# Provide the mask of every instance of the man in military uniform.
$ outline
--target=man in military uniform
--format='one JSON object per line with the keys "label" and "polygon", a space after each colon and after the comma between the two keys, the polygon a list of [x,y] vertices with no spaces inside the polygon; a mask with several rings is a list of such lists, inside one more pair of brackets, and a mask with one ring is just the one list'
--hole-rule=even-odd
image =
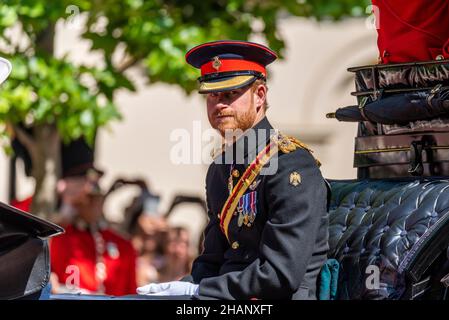
{"label": "man in military uniform", "polygon": [[65,234],[53,239],[50,244],[53,284],[53,293],[79,292],[93,294],[105,294],[119,296],[136,293],[136,254],[130,242],[119,235],[109,227],[103,216],[103,210],[104,194],[100,188],[99,181],[103,172],[93,166],[93,152],[82,138],[62,147],[62,164],[63,178],[58,183],[58,190],[61,196],[60,223],[66,230]]}
{"label": "man in military uniform", "polygon": [[206,179],[206,188],[209,222],[205,230],[204,251],[193,263],[192,274],[193,283],[178,281],[144,286],[138,289],[138,293],[154,295],[195,295],[223,299],[316,299],[317,276],[327,257],[328,244],[327,187],[318,167],[318,163],[304,144],[273,129],[265,115],[267,106],[266,66],[278,57],[272,50],[259,44],[240,41],[216,41],[195,47],[186,54],[186,62],[201,70],[199,92],[206,95],[208,117],[212,127],[218,130],[223,137],[226,144],[209,168]]}

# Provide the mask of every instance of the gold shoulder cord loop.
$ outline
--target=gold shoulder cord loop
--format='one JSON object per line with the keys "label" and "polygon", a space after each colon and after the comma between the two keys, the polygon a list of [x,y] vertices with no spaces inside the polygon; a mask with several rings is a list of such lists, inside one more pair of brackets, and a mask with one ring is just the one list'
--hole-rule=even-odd
{"label": "gold shoulder cord loop", "polygon": [[[313,150],[312,150],[304,143],[298,139],[279,133],[276,138],[279,150],[283,153],[289,153],[299,148],[304,149],[311,153],[313,157]],[[321,166],[321,162],[315,157],[314,158],[318,166]]]}

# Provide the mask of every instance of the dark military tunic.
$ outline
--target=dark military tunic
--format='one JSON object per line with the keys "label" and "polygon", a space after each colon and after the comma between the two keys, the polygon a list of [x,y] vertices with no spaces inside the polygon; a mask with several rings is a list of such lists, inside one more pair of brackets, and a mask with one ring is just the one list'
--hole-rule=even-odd
{"label": "dark military tunic", "polygon": [[[319,272],[327,257],[328,243],[327,187],[314,158],[307,149],[300,148],[288,153],[278,152],[276,174],[259,175],[255,180],[257,185],[253,190],[248,189],[245,194],[255,191],[257,212],[253,225],[238,225],[238,215],[234,215],[229,225],[229,242],[220,228],[219,214],[229,194],[228,185],[230,173],[237,170],[239,174],[231,175],[234,187],[249,163],[257,156],[258,149],[256,145],[246,145],[239,139],[233,146],[233,163],[212,163],[208,171],[206,181],[206,190],[209,221],[205,231],[204,249],[201,255],[193,262],[192,275],[195,283],[199,283],[199,295],[203,296],[224,299],[316,299],[316,285]],[[265,117],[254,128],[258,140],[257,145],[268,143],[272,127]],[[290,176],[296,172],[300,177],[300,183],[292,183]],[[243,163],[238,162],[239,151],[244,153]],[[221,155],[222,159],[227,152]]]}

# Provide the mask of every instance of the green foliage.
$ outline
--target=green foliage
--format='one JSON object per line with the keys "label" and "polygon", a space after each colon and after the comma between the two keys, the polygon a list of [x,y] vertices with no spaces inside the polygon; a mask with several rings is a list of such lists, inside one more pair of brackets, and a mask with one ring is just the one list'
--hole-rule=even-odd
{"label": "green foliage", "polygon": [[[119,118],[119,114],[112,102],[112,92],[118,85],[112,71],[83,67],[75,67],[64,59],[56,59],[51,57],[35,56],[29,58],[21,56],[14,56],[10,58],[14,68],[10,78],[3,86],[0,98],[0,121],[9,121],[13,123],[23,122],[28,125],[54,124],[58,129],[62,137],[66,140],[77,138],[84,134],[92,143],[97,128],[106,124],[109,120]],[[86,80],[95,84],[89,86],[85,85],[82,80]]]}
{"label": "green foliage", "polygon": [[337,20],[349,16],[364,14],[366,6],[370,4],[370,0],[340,0],[336,1],[326,0],[249,0],[187,1],[173,0],[169,1],[115,0],[96,1],[89,18],[90,27],[101,17],[107,16],[108,20],[107,26],[99,32],[87,31],[83,37],[93,40],[93,48],[101,50],[109,61],[119,43],[126,43],[126,53],[138,60],[142,59],[150,82],[161,82],[180,85],[188,94],[196,88],[197,71],[185,63],[184,56],[188,49],[203,42],[224,39],[248,40],[252,35],[259,35],[265,38],[268,45],[282,56],[284,42],[278,31],[278,23],[282,16],[292,15],[316,18],[320,20],[329,19]]}
{"label": "green foliage", "polygon": [[[67,142],[83,135],[92,143],[97,129],[114,119],[121,119],[113,100],[115,91],[121,88],[135,89],[126,77],[109,66],[98,68],[74,65],[65,57],[59,58],[53,57],[54,28],[58,20],[69,17],[66,11],[67,7],[75,2],[80,10],[89,9],[92,4],[90,1],[63,1],[55,2],[23,0],[19,1],[3,1],[0,5],[0,31],[1,55],[9,59],[13,66],[13,71],[9,79],[2,85],[0,97],[0,123],[23,124],[29,127],[46,124],[52,124],[57,128],[61,136]],[[4,138],[6,133],[5,126],[0,134]]]}
{"label": "green foliage", "polygon": [[[73,0],[52,1],[36,0],[5,0],[0,3],[0,54],[12,60],[13,68],[12,77],[2,86],[0,98],[0,123],[24,123],[30,126],[41,124],[54,124],[66,142],[83,134],[92,140],[97,129],[120,117],[114,102],[114,94],[121,89],[135,90],[133,84],[124,72],[127,68],[137,65],[142,66],[149,83],[161,82],[180,86],[187,94],[196,88],[197,71],[185,63],[184,56],[188,49],[203,42],[222,39],[235,39],[246,40],[255,35],[263,36],[270,47],[282,55],[284,42],[278,31],[279,19],[288,15],[338,20],[345,17],[364,14],[369,0],[216,0],[212,1],[152,0],[97,0],[93,1]],[[74,65],[66,58],[53,57],[54,27],[60,21],[71,21],[74,13],[66,10],[74,6],[87,21],[80,34],[91,42],[91,50],[102,54],[105,62],[103,69]],[[20,31],[19,42],[16,35],[18,26]]]}

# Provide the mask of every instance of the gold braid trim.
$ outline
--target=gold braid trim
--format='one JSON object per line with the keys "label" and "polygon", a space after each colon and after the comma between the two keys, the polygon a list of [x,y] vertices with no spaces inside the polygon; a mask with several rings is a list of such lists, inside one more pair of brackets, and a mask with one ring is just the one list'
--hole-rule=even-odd
{"label": "gold braid trim", "polygon": [[[309,148],[306,144],[301,141],[300,140],[293,137],[287,136],[281,133],[280,133],[275,137],[279,150],[283,153],[289,153],[294,151],[300,148],[300,149],[304,149],[311,153],[313,157],[313,150]],[[321,166],[321,162],[315,157],[314,158],[318,166]]]}

